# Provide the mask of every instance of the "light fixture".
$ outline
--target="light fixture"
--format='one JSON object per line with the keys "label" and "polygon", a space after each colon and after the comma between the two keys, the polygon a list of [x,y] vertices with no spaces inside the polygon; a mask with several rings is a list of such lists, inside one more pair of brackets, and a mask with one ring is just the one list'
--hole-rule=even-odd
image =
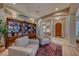
{"label": "light fixture", "polygon": [[32,18],[29,18],[30,22],[34,23],[34,20],[36,19]]}
{"label": "light fixture", "polygon": [[38,26],[42,25],[41,24],[42,19],[39,19],[38,22]]}
{"label": "light fixture", "polygon": [[44,33],[45,32],[46,26],[44,24],[43,29]]}
{"label": "light fixture", "polygon": [[58,8],[54,9],[57,10],[58,10]]}
{"label": "light fixture", "polygon": [[59,17],[55,17],[56,20],[59,20],[61,18]]}
{"label": "light fixture", "polygon": [[14,6],[16,3],[13,3]]}

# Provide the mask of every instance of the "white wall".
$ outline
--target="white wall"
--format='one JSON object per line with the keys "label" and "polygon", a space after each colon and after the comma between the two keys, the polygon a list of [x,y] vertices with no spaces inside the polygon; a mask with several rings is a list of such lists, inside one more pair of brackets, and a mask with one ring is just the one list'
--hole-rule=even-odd
{"label": "white wall", "polygon": [[3,19],[4,15],[4,11],[2,7],[0,10],[0,19]]}

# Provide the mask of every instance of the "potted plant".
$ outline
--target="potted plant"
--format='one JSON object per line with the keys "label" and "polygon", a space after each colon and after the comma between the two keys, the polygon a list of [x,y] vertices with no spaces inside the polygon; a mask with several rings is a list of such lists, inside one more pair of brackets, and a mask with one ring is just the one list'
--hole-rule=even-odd
{"label": "potted plant", "polygon": [[[6,24],[0,24],[0,52],[1,52],[5,49],[4,45],[6,44],[2,43],[2,40],[6,41],[4,40],[8,37],[7,36],[8,33]],[[4,39],[2,39],[2,38],[3,38]]]}
{"label": "potted plant", "polygon": [[4,37],[5,38],[6,38],[8,34],[8,30],[6,24],[5,24],[1,26],[1,32]]}

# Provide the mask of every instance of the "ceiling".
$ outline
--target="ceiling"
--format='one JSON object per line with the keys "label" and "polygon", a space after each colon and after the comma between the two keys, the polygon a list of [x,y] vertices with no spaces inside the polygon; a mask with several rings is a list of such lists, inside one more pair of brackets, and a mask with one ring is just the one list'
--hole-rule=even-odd
{"label": "ceiling", "polygon": [[[59,10],[61,10],[65,8],[69,7],[70,4],[68,3],[19,3],[15,4],[7,4],[8,6],[12,6],[11,7],[20,11],[27,16],[31,17],[35,17],[35,18],[43,16],[49,14],[53,12],[55,12]],[[58,10],[54,10],[57,8],[58,8]]]}

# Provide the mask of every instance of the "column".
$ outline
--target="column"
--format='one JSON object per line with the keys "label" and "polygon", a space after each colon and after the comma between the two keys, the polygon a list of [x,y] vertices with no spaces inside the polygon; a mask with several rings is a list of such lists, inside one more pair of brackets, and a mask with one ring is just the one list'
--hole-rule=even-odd
{"label": "column", "polygon": [[54,22],[53,24],[54,21],[52,17],[51,19],[51,26],[50,24],[51,30],[51,38],[54,37]]}
{"label": "column", "polygon": [[65,38],[67,42],[68,40],[67,45],[69,42],[69,20],[70,20],[69,16],[67,16],[65,22]]}

